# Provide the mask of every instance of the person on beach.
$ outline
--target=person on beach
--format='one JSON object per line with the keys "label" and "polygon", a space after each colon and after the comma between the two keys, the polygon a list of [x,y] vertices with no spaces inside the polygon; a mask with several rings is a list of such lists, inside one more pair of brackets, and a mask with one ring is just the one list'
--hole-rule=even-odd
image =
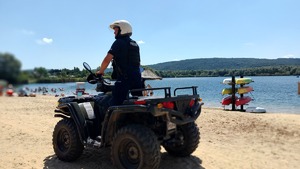
{"label": "person on beach", "polygon": [[[147,90],[143,91],[143,96],[153,96],[153,91],[151,90]],[[150,84],[146,84],[148,85],[144,87],[147,89],[151,89],[152,88]]]}
{"label": "person on beach", "polygon": [[4,95],[3,94],[3,88],[4,88],[0,83],[0,96]]}
{"label": "person on beach", "polygon": [[[107,54],[103,60],[101,64],[100,69],[96,74],[100,75],[104,75],[104,71],[108,66],[110,62],[112,62],[113,68],[112,79],[116,79],[115,86],[112,92],[112,98],[111,105],[118,105],[122,104],[124,100],[125,100],[129,90],[134,89],[139,89],[144,87],[141,76],[140,67],[140,56],[139,47],[137,43],[129,37],[132,35],[132,29],[131,25],[128,21],[124,20],[118,20],[109,25],[109,27],[114,30],[115,40]],[[143,92],[136,92],[130,94],[137,96],[141,96]]]}

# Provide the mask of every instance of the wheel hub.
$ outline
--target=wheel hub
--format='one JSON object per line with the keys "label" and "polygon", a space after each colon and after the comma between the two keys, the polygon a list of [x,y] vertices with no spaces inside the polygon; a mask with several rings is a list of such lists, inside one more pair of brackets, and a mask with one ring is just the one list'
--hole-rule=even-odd
{"label": "wheel hub", "polygon": [[139,155],[137,147],[133,146],[132,146],[130,147],[129,148],[127,153],[129,155],[127,156],[131,159],[135,159],[134,160],[138,159]]}
{"label": "wheel hub", "polygon": [[70,136],[68,132],[64,130],[60,132],[60,137],[59,137],[60,139],[58,141],[59,149],[63,151],[67,150],[69,148],[70,144]]}
{"label": "wheel hub", "polygon": [[64,133],[63,136],[63,141],[64,145],[69,145],[70,143],[70,138],[68,134],[66,133]]}
{"label": "wheel hub", "polygon": [[138,146],[133,142],[130,140],[124,140],[123,145],[120,149],[119,156],[122,163],[128,166],[131,166],[131,168],[136,168],[139,164],[141,159],[140,158],[140,154]]}

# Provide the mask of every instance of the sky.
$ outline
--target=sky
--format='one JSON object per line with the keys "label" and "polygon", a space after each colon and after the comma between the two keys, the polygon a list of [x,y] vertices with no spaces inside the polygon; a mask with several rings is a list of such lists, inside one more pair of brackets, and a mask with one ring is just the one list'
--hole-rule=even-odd
{"label": "sky", "polygon": [[94,0],[0,0],[0,53],[11,53],[22,63],[22,70],[32,69],[36,67],[43,67],[49,69],[73,69],[74,67],[83,68],[82,63],[87,62],[93,68],[99,67],[115,39],[113,31],[109,29],[109,24],[116,20],[124,19],[129,21],[133,28],[133,34],[131,38],[139,43],[142,65],[148,65],[165,62],[199,58],[265,58],[269,59],[284,58],[300,58],[300,0],[187,0],[183,1],[177,0],[116,0],[110,1]]}

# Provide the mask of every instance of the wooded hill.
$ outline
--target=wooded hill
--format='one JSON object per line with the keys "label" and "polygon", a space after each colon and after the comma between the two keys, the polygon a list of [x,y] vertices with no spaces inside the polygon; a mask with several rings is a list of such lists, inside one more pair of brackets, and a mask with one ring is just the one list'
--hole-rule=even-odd
{"label": "wooded hill", "polygon": [[161,63],[151,65],[147,65],[151,68],[158,71],[170,71],[191,70],[210,70],[233,69],[239,69],[256,68],[265,67],[292,66],[300,66],[300,58],[289,58],[267,59],[245,58],[201,58],[197,59],[192,59],[177,61],[173,61]]}

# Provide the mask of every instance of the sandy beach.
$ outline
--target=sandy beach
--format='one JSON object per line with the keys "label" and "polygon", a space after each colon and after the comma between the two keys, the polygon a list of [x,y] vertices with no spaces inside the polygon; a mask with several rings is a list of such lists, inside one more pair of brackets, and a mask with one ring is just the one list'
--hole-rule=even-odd
{"label": "sandy beach", "polygon": [[[177,158],[170,156],[162,149],[162,157],[160,169],[200,169],[204,168],[209,169],[233,169],[237,168],[251,169],[270,169],[274,168],[295,169],[300,167],[300,115],[292,114],[276,113],[255,114],[251,113],[239,112],[225,111],[221,109],[212,109],[203,107],[202,113],[197,122],[200,129],[201,137],[200,143],[197,149],[190,157],[182,158]],[[7,169],[13,168],[36,169],[109,169],[113,169],[110,157],[110,148],[97,150],[87,149],[84,153],[77,161],[70,163],[63,162],[57,159],[52,147],[52,134],[55,124],[61,119],[52,117],[58,98],[53,96],[47,96],[39,95],[36,97],[14,97],[0,96],[0,168]]]}

